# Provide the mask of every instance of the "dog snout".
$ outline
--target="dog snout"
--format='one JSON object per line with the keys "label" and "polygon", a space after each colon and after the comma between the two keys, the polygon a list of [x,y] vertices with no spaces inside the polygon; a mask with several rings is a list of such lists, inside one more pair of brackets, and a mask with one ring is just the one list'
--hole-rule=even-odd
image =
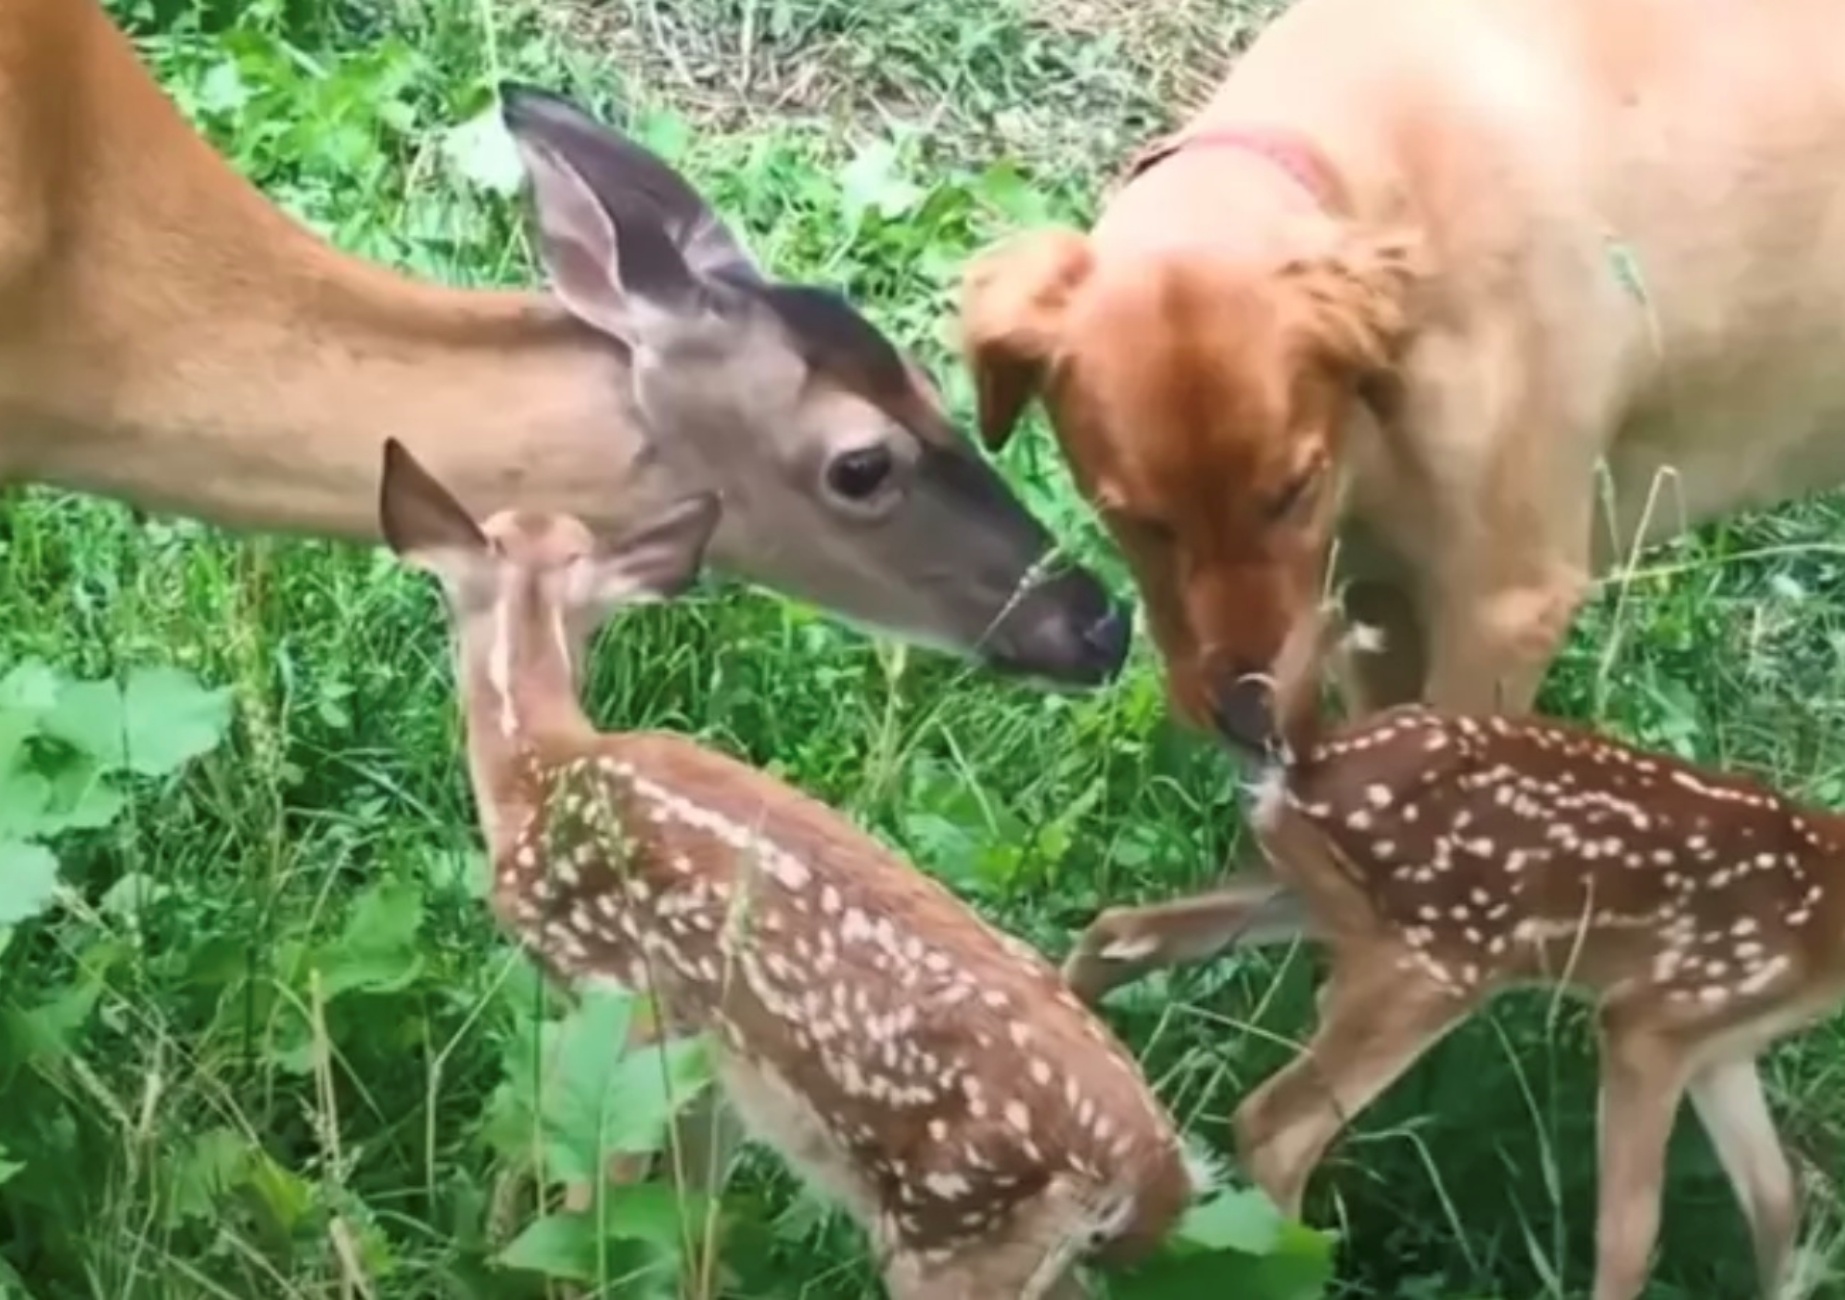
{"label": "dog snout", "polygon": [[1212,697],[1212,720],[1222,738],[1242,748],[1261,749],[1269,746],[1275,736],[1275,721],[1269,682],[1260,667],[1240,667],[1218,674]]}

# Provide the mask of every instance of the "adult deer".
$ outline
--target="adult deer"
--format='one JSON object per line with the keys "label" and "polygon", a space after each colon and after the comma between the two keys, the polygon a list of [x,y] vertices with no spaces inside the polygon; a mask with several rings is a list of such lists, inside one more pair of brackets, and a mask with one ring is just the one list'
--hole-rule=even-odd
{"label": "adult deer", "polygon": [[538,249],[556,294],[462,291],[418,282],[334,251],[263,198],[183,120],[95,0],[6,0],[0,7],[0,476],[98,493],[232,527],[376,540],[375,472],[385,434],[399,436],[467,501],[568,510],[602,527],[690,489],[717,489],[725,502],[713,565],[897,635],[976,656],[999,669],[1081,686],[1110,679],[1124,659],[1131,623],[1088,571],[1051,564],[1052,538],[954,427],[922,372],[838,296],[768,279],[695,191],[664,163],[560,99],[509,87],[503,113],[530,175]]}
{"label": "adult deer", "polygon": [[1328,953],[1317,1030],[1297,1058],[1242,1102],[1234,1121],[1244,1169],[1288,1211],[1298,1212],[1309,1176],[1337,1132],[1455,1026],[1503,990],[1529,984],[1571,992],[1597,1004],[1600,1024],[1599,1199],[1594,1300],[1633,1300],[1644,1290],[1656,1241],[1667,1143],[1681,1100],[1688,1095],[1749,1220],[1763,1297],[1775,1297],[1790,1273],[1798,1224],[1797,1188],[1768,1107],[1756,1059],[1777,1041],[1836,1011],[1845,999],[1845,817],[1800,806],[1755,781],[1643,751],[1569,723],[1398,706],[1334,731],[1321,731],[1313,666],[1329,636],[1311,618],[1285,642],[1277,664],[1274,725],[1253,684],[1222,709],[1218,728],[1234,746],[1268,758],[1252,818],[1274,876],[1254,875],[1212,894],[1099,916],[1064,966],[1069,981],[1090,999],[1138,972],[1233,946],[1306,939]]}

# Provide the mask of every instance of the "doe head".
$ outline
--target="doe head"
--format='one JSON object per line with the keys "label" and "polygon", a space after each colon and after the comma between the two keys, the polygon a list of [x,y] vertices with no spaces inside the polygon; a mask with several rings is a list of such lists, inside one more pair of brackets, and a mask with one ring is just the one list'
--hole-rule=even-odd
{"label": "doe head", "polygon": [[1416,244],[1405,236],[1340,231],[1315,250],[1277,258],[1193,244],[1108,258],[1079,231],[1051,230],[1022,235],[977,257],[964,275],[961,304],[963,347],[976,380],[982,434],[990,447],[1003,446],[1033,398],[1041,399],[1078,488],[1118,544],[1140,588],[1177,712],[1192,726],[1208,728],[1239,680],[1267,670],[1293,626],[1320,596],[1339,510],[1348,440],[1377,416],[1366,399],[1391,372],[1410,332],[1408,295],[1418,275]]}
{"label": "doe head", "polygon": [[702,492],[673,502],[611,542],[599,538],[571,515],[507,510],[478,523],[396,438],[386,439],[380,493],[380,527],[389,547],[407,564],[436,575],[461,633],[483,620],[504,620],[512,643],[555,648],[559,634],[570,665],[581,662],[581,649],[595,629],[622,606],[672,599],[694,583],[721,513],[716,495]]}
{"label": "doe head", "polygon": [[711,559],[728,572],[811,602],[844,619],[979,659],[1001,670],[1074,686],[1098,685],[1116,675],[1127,652],[1132,618],[1089,571],[1057,560],[1055,541],[953,421],[923,370],[841,296],[826,289],[769,278],[689,182],[659,158],[563,99],[528,86],[502,86],[503,116],[530,177],[536,246],[557,297],[572,314],[626,355],[618,373],[626,417],[641,430],[647,463],[664,468],[670,482],[712,485],[726,502]]}

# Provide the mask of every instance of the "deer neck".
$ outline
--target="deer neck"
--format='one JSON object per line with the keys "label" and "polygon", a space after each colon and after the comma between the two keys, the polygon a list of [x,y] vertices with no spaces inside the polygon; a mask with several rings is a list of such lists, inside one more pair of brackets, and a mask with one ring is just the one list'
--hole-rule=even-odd
{"label": "deer neck", "polygon": [[625,354],[540,294],[457,290],[421,283],[338,252],[274,206],[228,166],[182,119],[99,9],[73,0],[67,9],[39,8],[34,19],[76,25],[75,54],[43,74],[64,80],[51,91],[20,90],[25,120],[0,123],[0,466],[0,475],[99,493],[233,527],[375,541],[382,439],[394,434],[456,491],[463,504],[484,513],[508,505],[567,510],[595,525],[617,526],[632,505],[631,481],[637,444]]}
{"label": "deer neck", "polygon": [[460,642],[459,661],[469,766],[485,839],[496,856],[509,849],[527,820],[539,810],[545,796],[538,772],[552,759],[594,738],[598,733],[582,709],[578,693],[582,642],[554,607],[539,599],[534,586],[508,584],[489,611],[469,618]]}

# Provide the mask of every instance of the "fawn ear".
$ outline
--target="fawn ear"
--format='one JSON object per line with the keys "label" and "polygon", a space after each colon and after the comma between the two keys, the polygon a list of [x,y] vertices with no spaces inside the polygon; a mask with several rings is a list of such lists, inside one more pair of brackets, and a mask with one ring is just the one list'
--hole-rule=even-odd
{"label": "fawn ear", "polygon": [[396,438],[387,438],[384,448],[379,507],[380,528],[389,547],[406,563],[433,573],[451,586],[491,551],[490,543],[476,522],[445,487],[440,484]]}
{"label": "fawn ear", "polygon": [[680,499],[626,535],[600,547],[581,572],[584,585],[572,594],[584,604],[610,609],[623,605],[669,600],[691,587],[703,566],[705,553],[721,516],[719,495],[706,491]]}

